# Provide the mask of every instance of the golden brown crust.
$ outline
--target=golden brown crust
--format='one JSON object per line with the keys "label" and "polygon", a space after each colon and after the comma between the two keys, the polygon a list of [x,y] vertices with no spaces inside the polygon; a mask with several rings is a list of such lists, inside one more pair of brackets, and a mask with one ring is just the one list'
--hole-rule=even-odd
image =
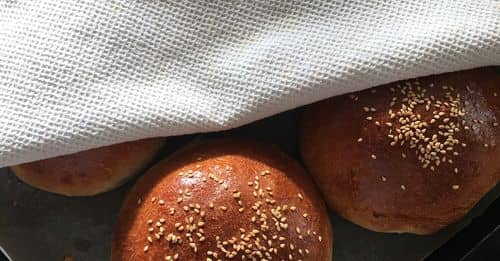
{"label": "golden brown crust", "polygon": [[32,186],[46,191],[69,196],[89,196],[108,191],[120,185],[146,167],[163,146],[165,138],[155,138],[129,142],[95,149],[73,154],[29,163],[11,167],[11,168],[19,179]]}
{"label": "golden brown crust", "polygon": [[[229,256],[234,256],[235,260],[241,260],[241,255],[246,255],[247,260],[251,260],[251,256],[264,258],[269,254],[276,260],[332,260],[332,235],[328,216],[324,204],[314,186],[300,165],[281,152],[274,146],[239,140],[216,140],[203,143],[186,149],[153,167],[138,182],[126,198],[118,219],[112,243],[112,261],[143,260],[164,260],[168,257],[180,260],[207,260],[207,258],[227,260]],[[229,242],[234,236],[234,242]],[[228,251],[227,255],[222,248]]]}
{"label": "golden brown crust", "polygon": [[[329,206],[347,219],[368,229],[384,232],[407,232],[419,234],[432,233],[463,217],[478,201],[488,191],[497,184],[500,176],[500,150],[498,145],[500,141],[500,85],[500,76],[492,67],[452,73],[389,84],[361,92],[332,98],[308,107],[303,115],[301,126],[301,152],[305,163],[319,185]],[[428,91],[415,99],[423,101],[413,104],[412,112],[408,112],[409,104],[404,98],[415,94],[421,94],[423,89]],[[402,103],[406,106],[406,115]],[[445,142],[449,135],[451,140]]]}

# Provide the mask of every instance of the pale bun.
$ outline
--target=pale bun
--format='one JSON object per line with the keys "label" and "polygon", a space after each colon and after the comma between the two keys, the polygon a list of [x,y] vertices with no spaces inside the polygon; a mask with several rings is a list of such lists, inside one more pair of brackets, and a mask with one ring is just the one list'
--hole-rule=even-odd
{"label": "pale bun", "polygon": [[111,190],[122,184],[135,175],[146,168],[152,161],[164,144],[165,138],[154,138],[135,141],[93,149],[73,154],[19,165],[10,167],[19,179],[36,188],[53,193],[69,196],[91,196]]}

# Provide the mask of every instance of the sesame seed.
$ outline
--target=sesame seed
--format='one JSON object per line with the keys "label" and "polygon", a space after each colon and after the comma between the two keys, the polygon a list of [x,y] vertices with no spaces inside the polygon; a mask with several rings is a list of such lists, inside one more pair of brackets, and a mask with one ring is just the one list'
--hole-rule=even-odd
{"label": "sesame seed", "polygon": [[373,120],[373,117],[369,116],[365,118],[367,119],[366,120],[370,121]]}
{"label": "sesame seed", "polygon": [[164,200],[159,200],[159,205],[164,205],[165,204]]}
{"label": "sesame seed", "polygon": [[371,157],[373,159],[377,159],[376,155],[372,154]]}
{"label": "sesame seed", "polygon": [[459,189],[459,185],[452,185],[452,189],[454,190],[458,190]]}
{"label": "sesame seed", "polygon": [[269,175],[272,173],[268,170],[265,170],[261,172],[261,176],[264,176]]}
{"label": "sesame seed", "polygon": [[301,193],[298,193],[298,196],[300,200],[303,200],[303,197]]}
{"label": "sesame seed", "polygon": [[363,141],[363,137],[362,139],[361,137],[357,139],[357,142],[362,142]]}
{"label": "sesame seed", "polygon": [[385,176],[381,176],[381,180],[384,182],[388,180],[387,179]]}
{"label": "sesame seed", "polygon": [[406,190],[406,186],[405,185],[401,185],[401,188],[404,192]]}

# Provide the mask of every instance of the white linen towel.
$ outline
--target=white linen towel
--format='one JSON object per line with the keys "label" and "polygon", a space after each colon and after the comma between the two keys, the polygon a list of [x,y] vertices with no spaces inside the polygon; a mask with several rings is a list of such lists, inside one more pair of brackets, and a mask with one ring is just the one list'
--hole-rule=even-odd
{"label": "white linen towel", "polygon": [[142,138],[221,130],[242,125],[264,117],[325,98],[401,79],[500,63],[500,0],[393,0],[281,1],[181,1],[43,0],[0,0],[0,167],[79,151],[100,146]]}

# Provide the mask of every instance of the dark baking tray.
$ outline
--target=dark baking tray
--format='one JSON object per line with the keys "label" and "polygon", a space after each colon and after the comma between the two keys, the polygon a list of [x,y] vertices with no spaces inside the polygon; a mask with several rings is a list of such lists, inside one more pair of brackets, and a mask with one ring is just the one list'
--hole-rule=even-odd
{"label": "dark baking tray", "polygon": [[[111,236],[115,219],[125,193],[133,183],[133,180],[121,188],[95,197],[83,198],[69,198],[55,195],[34,189],[20,182],[7,169],[0,169],[0,245],[7,251],[14,261],[46,260],[85,261],[109,260]],[[459,260],[463,257],[445,258],[452,256],[446,250],[446,245],[440,248],[458,232],[468,225],[474,217],[480,216],[484,211],[500,194],[500,187],[493,189],[470,213],[465,219],[432,236],[417,236],[406,234],[387,234],[371,232],[350,223],[332,214],[331,218],[335,237],[334,257],[335,261],[380,260],[403,260],[407,261],[418,260]],[[232,136],[249,137],[278,144],[293,157],[299,159],[297,141],[297,120],[300,110],[294,110],[230,131],[209,134],[184,136],[171,138],[162,155],[167,155],[179,147],[197,138]],[[434,256],[430,253],[442,251],[440,256]],[[498,224],[499,219],[487,221]],[[453,247],[448,246],[449,251],[453,251]],[[471,247],[479,247],[476,243]],[[478,253],[485,250],[477,249]],[[467,235],[461,235],[467,240]],[[472,249],[465,249],[467,253]]]}
{"label": "dark baking tray", "polygon": [[471,261],[476,260],[487,261],[500,260],[500,200],[497,200],[487,208],[481,216],[474,218],[470,224],[445,243],[445,244],[428,256],[425,261],[452,260]]}

